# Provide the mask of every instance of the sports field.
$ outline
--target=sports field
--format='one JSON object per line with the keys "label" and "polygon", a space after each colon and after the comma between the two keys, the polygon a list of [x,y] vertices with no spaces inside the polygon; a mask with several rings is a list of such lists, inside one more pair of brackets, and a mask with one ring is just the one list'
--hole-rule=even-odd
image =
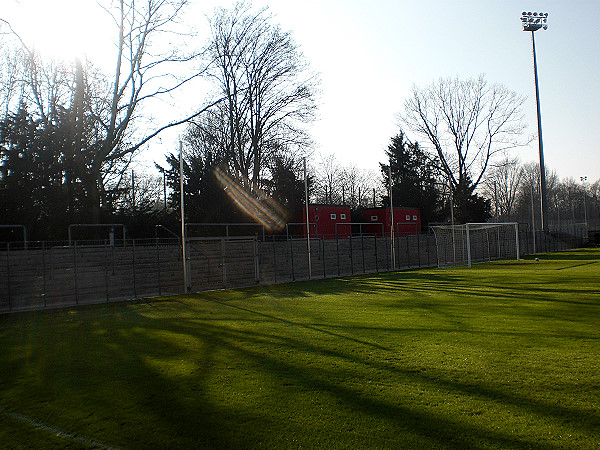
{"label": "sports field", "polygon": [[433,269],[294,283],[131,302],[0,316],[0,448],[53,448],[108,447],[125,448],[542,448],[600,448],[600,250],[582,250],[539,257],[541,261],[499,262],[458,269]]}

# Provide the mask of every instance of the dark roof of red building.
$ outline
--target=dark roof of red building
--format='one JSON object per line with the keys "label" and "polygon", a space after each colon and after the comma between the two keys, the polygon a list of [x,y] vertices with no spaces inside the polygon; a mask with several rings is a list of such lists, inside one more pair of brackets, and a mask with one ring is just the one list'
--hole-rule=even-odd
{"label": "dark roof of red building", "polygon": [[[390,207],[376,207],[374,208],[364,208],[363,212],[364,211],[380,211],[378,210],[385,211],[389,211]],[[407,210],[407,209],[420,211],[418,207],[394,206],[393,209],[400,209]]]}

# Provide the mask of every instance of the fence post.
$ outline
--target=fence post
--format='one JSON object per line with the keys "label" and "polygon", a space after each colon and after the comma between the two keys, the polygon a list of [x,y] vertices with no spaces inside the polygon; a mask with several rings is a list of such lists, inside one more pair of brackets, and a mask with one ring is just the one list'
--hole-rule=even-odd
{"label": "fence post", "polygon": [[350,234],[349,239],[349,243],[350,259],[351,271],[351,275],[354,275],[353,258],[352,234]]}
{"label": "fence post", "polygon": [[11,297],[11,293],[10,286],[11,282],[10,275],[10,261],[9,257],[10,253],[10,242],[7,242],[7,259],[6,257],[7,265],[7,287],[8,303],[9,311],[12,310]]}
{"label": "fence post", "polygon": [[[112,260],[111,259],[112,272],[113,277],[115,274],[115,246],[111,246]],[[122,248],[124,253],[126,247],[125,246],[125,241],[123,241],[123,246]]]}
{"label": "fence post", "polygon": [[42,241],[42,280],[43,294],[42,292],[43,300],[43,308],[46,308],[47,304],[46,303],[46,264],[45,245],[45,241]]}
{"label": "fence post", "polygon": [[472,266],[471,253],[470,236],[469,223],[465,224],[466,230],[466,243],[467,257],[468,267],[471,268]]}
{"label": "fence post", "polygon": [[391,271],[391,263],[389,253],[389,248],[390,246],[388,244],[387,237],[384,232],[382,235],[384,238],[385,247],[386,251],[386,260],[388,268],[388,271]]}
{"label": "fence post", "polygon": [[109,291],[108,270],[108,264],[107,260],[108,248],[108,242],[105,238],[104,243],[105,241],[104,250],[104,259],[105,285],[106,301],[109,302]]}
{"label": "fence post", "polygon": [[161,286],[161,275],[160,258],[159,239],[157,236],[156,241],[156,261],[157,273],[158,291],[158,295],[161,296],[162,295]]}
{"label": "fence post", "polygon": [[254,253],[255,273],[255,282],[259,283],[260,279],[259,256],[258,251],[258,242],[256,237],[253,242],[254,248]]}
{"label": "fence post", "polygon": [[293,244],[293,239],[291,239],[289,240],[290,244],[290,249],[291,265],[291,269],[292,281],[295,281],[294,259]]}
{"label": "fence post", "polygon": [[516,242],[516,246],[517,260],[521,259],[520,258],[520,250],[519,235],[518,224],[515,224]]}
{"label": "fence post", "polygon": [[312,280],[312,272],[311,253],[311,249],[310,234],[307,233],[307,264],[309,280]]}
{"label": "fence post", "polygon": [[392,255],[392,263],[393,269],[394,271],[398,270],[399,266],[399,260],[398,262],[400,251],[400,239],[394,237],[393,242],[394,252]]}
{"label": "fence post", "polygon": [[422,265],[421,262],[421,258],[420,239],[420,233],[417,232],[416,237],[417,235],[417,249],[418,265],[419,269]]}
{"label": "fence post", "polygon": [[319,251],[319,259],[324,259],[324,247],[322,247],[323,243],[323,240],[316,235],[317,241],[318,239],[319,247],[318,245]]}
{"label": "fence post", "polygon": [[409,268],[411,267],[410,260],[410,245],[409,234],[407,234],[406,237],[406,247],[407,263],[407,267]]}
{"label": "fence post", "polygon": [[275,235],[272,235],[273,249],[273,266],[274,282],[277,283],[277,263],[276,252]]}
{"label": "fence post", "polygon": [[430,233],[426,234],[426,244],[427,262],[427,266],[430,267],[431,265],[430,258],[430,254],[431,252],[430,249],[429,234]]}
{"label": "fence post", "polygon": [[73,250],[73,268],[74,278],[75,298],[75,302],[77,306],[78,304],[78,292],[77,271],[77,243],[78,242],[74,241]]}
{"label": "fence post", "polygon": [[337,234],[337,229],[336,232],[336,243],[337,261],[337,268],[338,276],[340,276],[341,275],[340,270],[340,263],[339,244],[339,238]]}
{"label": "fence post", "polygon": [[132,239],[132,271],[134,298],[137,298],[136,273],[136,269],[135,250],[135,239]]}
{"label": "fence post", "polygon": [[326,266],[325,247],[325,239],[323,238],[318,238],[320,239],[320,243],[322,246],[322,255],[323,273],[323,278],[325,278],[327,277],[326,272]]}
{"label": "fence post", "polygon": [[380,272],[379,271],[378,268],[378,254],[377,241],[377,237],[376,232],[373,237],[374,237],[375,255],[375,265],[376,273]]}
{"label": "fence post", "polygon": [[223,288],[227,287],[227,271],[226,252],[226,248],[225,239],[221,239],[221,261],[223,280]]}
{"label": "fence post", "polygon": [[362,258],[363,274],[366,273],[365,264],[364,244],[364,236],[361,232],[361,246]]}

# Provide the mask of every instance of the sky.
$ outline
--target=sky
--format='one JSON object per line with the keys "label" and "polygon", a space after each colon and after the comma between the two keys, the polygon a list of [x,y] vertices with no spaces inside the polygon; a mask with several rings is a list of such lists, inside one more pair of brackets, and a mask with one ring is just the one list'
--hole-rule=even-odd
{"label": "sky", "polygon": [[[537,133],[537,124],[531,41],[531,33],[521,31],[521,11],[549,12],[549,29],[535,32],[539,81],[545,164],[562,179],[571,177],[578,182],[585,175],[588,183],[600,179],[600,150],[596,132],[600,119],[600,50],[600,28],[596,25],[600,12],[600,2],[596,0],[543,0],[527,1],[505,0],[307,0],[296,2],[285,0],[254,0],[254,7],[268,6],[275,22],[290,31],[313,70],[319,74],[321,81],[319,117],[309,128],[315,144],[312,164],[318,164],[320,155],[334,154],[340,163],[378,171],[378,163],[385,160],[385,150],[392,137],[400,130],[397,115],[402,112],[413,85],[424,88],[440,78],[475,78],[483,73],[489,83],[499,83],[527,98],[523,110],[529,136]],[[4,0],[0,17],[9,19],[26,38],[35,39],[36,33],[43,36],[38,42],[48,41],[48,29],[55,34],[53,45],[66,53],[84,51],[90,58],[101,61],[108,47],[99,38],[107,25],[93,0]],[[204,38],[206,18],[218,6],[231,7],[231,0],[191,0],[184,18],[184,26],[197,27],[200,39]],[[171,132],[151,144],[144,154],[145,160],[162,162],[164,153],[177,150],[178,132]],[[529,145],[512,152],[524,162],[539,162],[537,139]],[[189,110],[195,106],[183,98],[176,103],[181,110]],[[94,17],[82,21],[79,17]]]}

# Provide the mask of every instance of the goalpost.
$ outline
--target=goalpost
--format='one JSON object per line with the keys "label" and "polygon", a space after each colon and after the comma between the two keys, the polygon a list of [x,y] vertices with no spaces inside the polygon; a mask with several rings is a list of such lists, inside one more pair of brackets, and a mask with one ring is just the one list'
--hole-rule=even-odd
{"label": "goalpost", "polygon": [[438,267],[454,265],[466,265],[471,268],[472,263],[504,259],[520,259],[519,244],[518,223],[469,223],[462,225],[441,225],[431,226],[435,236],[438,261]]}

